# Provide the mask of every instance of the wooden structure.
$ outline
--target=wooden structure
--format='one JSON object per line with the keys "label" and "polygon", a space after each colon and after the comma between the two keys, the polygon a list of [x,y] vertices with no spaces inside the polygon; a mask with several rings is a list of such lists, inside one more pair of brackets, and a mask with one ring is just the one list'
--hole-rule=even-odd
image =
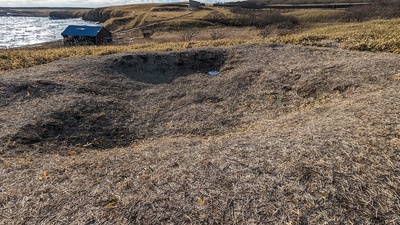
{"label": "wooden structure", "polygon": [[189,7],[192,8],[201,8],[199,7],[203,4],[199,2],[198,1],[190,0],[189,0]]}
{"label": "wooden structure", "polygon": [[112,35],[110,31],[101,26],[97,26],[75,25],[69,25],[61,34],[64,39],[64,45],[68,46],[81,45],[100,45],[107,44],[112,42]]}

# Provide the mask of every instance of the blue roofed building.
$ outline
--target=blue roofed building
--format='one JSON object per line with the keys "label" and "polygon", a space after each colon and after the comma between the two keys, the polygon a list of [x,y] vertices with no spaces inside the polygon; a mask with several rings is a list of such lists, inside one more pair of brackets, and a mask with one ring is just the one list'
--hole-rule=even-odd
{"label": "blue roofed building", "polygon": [[64,39],[64,45],[70,46],[73,45],[98,45],[107,44],[112,42],[112,35],[110,31],[101,26],[97,26],[75,25],[69,25],[61,34]]}

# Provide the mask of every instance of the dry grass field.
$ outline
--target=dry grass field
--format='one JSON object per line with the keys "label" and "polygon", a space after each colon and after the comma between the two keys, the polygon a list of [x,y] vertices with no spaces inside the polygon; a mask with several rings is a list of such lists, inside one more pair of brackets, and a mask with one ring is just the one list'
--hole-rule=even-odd
{"label": "dry grass field", "polygon": [[[56,43],[27,48],[0,50],[0,224],[299,224],[400,224],[400,71],[399,40],[396,34],[400,19],[393,19],[343,22],[339,20],[344,10],[286,10],[269,18],[296,18],[300,23],[289,29],[287,21],[266,26],[233,26],[213,21],[216,17],[228,23],[235,16],[231,10],[207,6],[203,11],[180,10],[180,5],[149,4],[95,9],[105,15],[113,15],[105,24],[114,30],[115,44],[107,46],[91,46],[61,47]],[[170,28],[157,30],[150,39],[140,38],[140,27],[161,25]],[[182,41],[181,32],[194,30],[198,33],[191,41]],[[210,35],[216,30],[226,35],[217,40]],[[239,18],[261,18],[248,16],[242,12]]]}
{"label": "dry grass field", "polygon": [[[233,47],[203,48],[169,52],[141,52],[121,53],[103,56],[63,59],[44,65],[2,72],[0,80],[0,224],[400,224],[400,174],[399,91],[400,57],[394,54],[358,52],[337,49],[260,43]],[[207,75],[213,69],[221,72],[216,76]]]}
{"label": "dry grass field", "polygon": [[300,33],[277,37],[272,38],[271,40],[276,42],[306,45],[321,46],[328,46],[332,47],[332,45],[346,49],[352,50],[385,52],[400,53],[400,38],[397,31],[400,24],[400,19],[392,19],[390,20],[375,20],[355,23],[329,24],[325,24],[325,26],[310,29]]}

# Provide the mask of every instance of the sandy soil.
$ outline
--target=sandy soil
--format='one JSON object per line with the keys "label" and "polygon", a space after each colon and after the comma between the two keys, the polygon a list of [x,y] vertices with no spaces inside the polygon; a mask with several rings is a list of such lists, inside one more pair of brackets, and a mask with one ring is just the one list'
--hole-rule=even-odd
{"label": "sandy soil", "polygon": [[[164,53],[148,52],[62,60],[45,65],[2,73],[0,77],[0,224],[400,224],[400,218],[400,93],[400,56],[391,54],[379,54],[332,49],[263,43],[227,48],[210,48]],[[218,76],[209,76],[208,71],[220,71]]]}

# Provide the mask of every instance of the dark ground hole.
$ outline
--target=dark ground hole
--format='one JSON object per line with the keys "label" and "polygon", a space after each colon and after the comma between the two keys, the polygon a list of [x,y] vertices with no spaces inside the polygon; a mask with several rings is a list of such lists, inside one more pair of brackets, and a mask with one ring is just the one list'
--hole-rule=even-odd
{"label": "dark ground hole", "polygon": [[[108,62],[104,72],[107,76],[95,80],[88,86],[87,77],[82,77],[82,83],[73,83],[73,89],[51,81],[27,81],[8,83],[0,83],[0,105],[5,106],[14,102],[22,103],[41,97],[40,105],[48,110],[38,117],[33,121],[18,125],[11,134],[6,135],[1,139],[6,143],[15,143],[11,146],[7,145],[7,149],[11,150],[18,146],[25,146],[29,149],[37,149],[42,152],[52,153],[70,147],[97,149],[107,149],[117,147],[126,147],[136,140],[154,136],[184,134],[204,135],[213,134],[234,127],[237,123],[224,113],[214,113],[217,105],[225,99],[213,92],[217,90],[208,90],[206,95],[195,95],[195,93],[202,93],[201,89],[207,87],[197,78],[192,80],[198,85],[191,86],[192,79],[172,86],[162,86],[156,84],[167,84],[173,82],[176,78],[215,71],[220,71],[226,60],[226,52],[222,50],[198,50],[190,51],[163,53],[146,53],[121,56]],[[138,95],[137,90],[138,81],[144,85],[153,86],[154,91],[147,95]],[[189,84],[192,89],[180,98],[172,100],[168,97],[176,93],[176,89],[186,89]],[[114,88],[111,73],[128,78],[119,80],[118,88]],[[50,106],[49,101],[57,101],[56,105]],[[105,97],[100,99],[99,92]],[[204,107],[198,106],[205,103]],[[73,97],[81,96],[81,99]]]}
{"label": "dark ground hole", "polygon": [[8,139],[18,144],[43,146],[47,145],[68,146],[76,146],[97,149],[105,149],[120,146],[128,146],[136,137],[135,132],[129,129],[126,124],[126,120],[130,115],[119,105],[111,101],[107,102],[103,102],[90,99],[87,99],[76,102],[62,111],[57,111],[45,116],[32,124],[28,124],[20,128],[18,132]]}
{"label": "dark ground hole", "polygon": [[114,60],[109,64],[109,68],[116,72],[121,73],[134,80],[140,82],[155,84],[170,83],[176,78],[190,75],[196,73],[206,73],[210,71],[219,71],[226,59],[224,51],[218,50],[200,50],[198,51],[192,51],[168,53],[150,53],[127,55]]}
{"label": "dark ground hole", "polygon": [[52,94],[63,91],[65,89],[63,85],[47,81],[42,81],[26,81],[18,83],[0,83],[0,106],[4,106],[8,105],[13,101],[25,99],[40,98],[46,97]]}

